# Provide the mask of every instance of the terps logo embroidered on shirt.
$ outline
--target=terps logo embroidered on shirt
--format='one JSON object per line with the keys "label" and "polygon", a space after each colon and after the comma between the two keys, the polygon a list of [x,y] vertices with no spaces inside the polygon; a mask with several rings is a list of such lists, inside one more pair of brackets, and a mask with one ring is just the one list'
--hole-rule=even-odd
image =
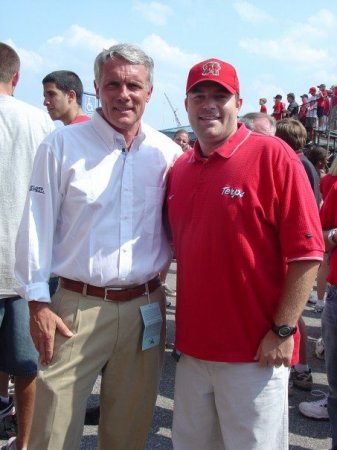
{"label": "terps logo embroidered on shirt", "polygon": [[213,74],[215,76],[219,76],[221,68],[220,64],[219,63],[215,61],[213,61],[206,63],[203,67],[203,71],[202,75],[205,76]]}
{"label": "terps logo embroidered on shirt", "polygon": [[39,186],[31,185],[29,189],[30,192],[34,192],[42,194],[45,194],[44,189],[43,187]]}
{"label": "terps logo embroidered on shirt", "polygon": [[222,195],[227,195],[231,197],[232,198],[237,198],[235,197],[243,198],[245,194],[246,193],[240,190],[241,189],[236,189],[229,187],[231,186],[226,186],[222,188],[221,196]]}

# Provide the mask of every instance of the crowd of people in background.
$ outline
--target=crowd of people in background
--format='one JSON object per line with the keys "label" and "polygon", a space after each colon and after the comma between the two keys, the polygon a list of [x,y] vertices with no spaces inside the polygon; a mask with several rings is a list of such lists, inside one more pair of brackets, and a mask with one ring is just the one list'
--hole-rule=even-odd
{"label": "crowd of people in background", "polygon": [[[321,84],[316,87],[310,87],[307,93],[300,95],[301,103],[297,103],[294,92],[288,93],[285,102],[281,94],[277,94],[273,99],[274,103],[270,109],[270,115],[274,117],[276,121],[286,118],[291,118],[298,119],[306,128],[308,135],[308,141],[313,142],[313,135],[314,131],[323,132],[336,129],[336,120],[335,115],[337,104],[337,86],[333,85],[328,90],[325,84]],[[266,98],[259,98],[260,112],[268,113]]]}

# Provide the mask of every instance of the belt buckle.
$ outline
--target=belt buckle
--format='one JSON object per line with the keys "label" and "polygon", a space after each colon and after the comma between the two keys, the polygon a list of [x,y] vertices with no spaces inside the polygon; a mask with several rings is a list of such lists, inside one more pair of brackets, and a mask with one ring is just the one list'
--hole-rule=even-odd
{"label": "belt buckle", "polygon": [[120,287],[108,287],[104,288],[104,296],[103,300],[106,301],[114,301],[112,300],[111,300],[107,298],[108,292],[109,291],[115,291],[120,292],[124,290],[124,288]]}

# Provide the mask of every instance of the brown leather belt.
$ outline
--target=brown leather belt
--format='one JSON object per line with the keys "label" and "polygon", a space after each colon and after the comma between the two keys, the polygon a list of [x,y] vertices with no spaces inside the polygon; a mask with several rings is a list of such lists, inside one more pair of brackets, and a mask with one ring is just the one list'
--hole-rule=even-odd
{"label": "brown leather belt", "polygon": [[127,301],[137,297],[139,297],[147,293],[147,288],[149,293],[150,293],[157,289],[161,284],[159,277],[157,276],[146,283],[131,288],[117,287],[98,287],[81,282],[61,277],[60,280],[60,286],[65,289],[83,294],[85,296],[92,296],[101,298],[106,301]]}

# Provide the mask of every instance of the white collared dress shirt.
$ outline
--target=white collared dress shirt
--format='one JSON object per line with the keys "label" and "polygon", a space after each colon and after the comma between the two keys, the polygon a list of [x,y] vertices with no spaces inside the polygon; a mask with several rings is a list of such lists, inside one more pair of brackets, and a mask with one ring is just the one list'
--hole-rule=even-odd
{"label": "white collared dress shirt", "polygon": [[170,248],[162,226],[162,207],[168,171],[181,152],[180,147],[163,134],[144,124],[127,152],[123,136],[112,128],[96,111],[91,121],[57,130],[45,139],[39,147],[35,161],[24,212],[16,242],[16,262],[15,273],[20,286],[18,290],[19,295],[29,300],[50,301],[48,282],[50,275],[56,275],[97,286],[126,286],[144,283],[158,274],[170,260]]}

